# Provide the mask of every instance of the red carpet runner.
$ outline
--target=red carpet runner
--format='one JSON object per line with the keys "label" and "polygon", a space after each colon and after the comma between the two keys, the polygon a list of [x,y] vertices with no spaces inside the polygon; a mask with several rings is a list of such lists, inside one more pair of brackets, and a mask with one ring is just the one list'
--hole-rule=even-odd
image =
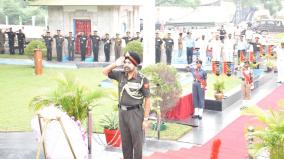
{"label": "red carpet runner", "polygon": [[[144,159],[210,159],[211,148],[214,140],[216,139],[220,139],[222,143],[221,144],[219,155],[219,159],[245,159],[247,156],[247,145],[244,133],[248,125],[254,121],[249,117],[245,116],[241,116],[225,128],[206,144],[200,147],[193,147],[189,149],[183,148],[177,151],[169,151],[165,153],[161,153],[157,152],[152,155],[148,157],[144,157]],[[257,105],[261,107],[266,109],[270,107],[275,107],[280,99],[284,99],[284,85],[277,88],[270,94],[260,101]]]}

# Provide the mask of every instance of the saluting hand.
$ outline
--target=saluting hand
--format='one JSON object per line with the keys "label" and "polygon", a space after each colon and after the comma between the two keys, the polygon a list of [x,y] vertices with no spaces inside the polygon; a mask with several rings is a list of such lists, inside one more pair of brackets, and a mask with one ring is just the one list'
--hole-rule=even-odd
{"label": "saluting hand", "polygon": [[120,66],[123,65],[125,58],[126,57],[122,56],[115,61],[116,66]]}

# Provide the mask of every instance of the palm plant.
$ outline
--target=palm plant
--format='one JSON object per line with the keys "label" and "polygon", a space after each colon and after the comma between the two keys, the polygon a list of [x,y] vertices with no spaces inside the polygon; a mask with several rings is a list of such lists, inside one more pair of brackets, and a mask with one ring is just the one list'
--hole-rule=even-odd
{"label": "palm plant", "polygon": [[267,110],[263,110],[260,108],[256,106],[250,107],[244,110],[244,114],[247,115],[255,117],[255,118],[263,124],[262,126],[258,126],[252,134],[254,137],[253,149],[252,154],[256,156],[259,153],[266,150],[270,153],[270,158],[273,159],[283,159],[284,157],[284,100],[282,100],[278,105],[279,109],[275,110],[271,109]]}
{"label": "palm plant", "polygon": [[101,118],[100,125],[106,129],[111,130],[117,130],[118,128],[119,119],[118,118],[118,114],[115,112],[113,112],[109,114],[106,114],[104,118],[102,120]]}
{"label": "palm plant", "polygon": [[96,100],[103,96],[103,94],[101,90],[90,91],[90,90],[80,84],[79,82],[73,75],[69,74],[64,74],[66,75],[61,75],[60,78],[56,79],[57,83],[58,81],[58,86],[56,90],[50,95],[46,96],[37,96],[32,99],[29,105],[35,110],[38,110],[43,107],[48,105],[53,104],[56,106],[60,107],[65,111],[66,111],[69,116],[73,116],[76,120],[84,121],[87,117],[88,108],[94,106],[99,102]]}

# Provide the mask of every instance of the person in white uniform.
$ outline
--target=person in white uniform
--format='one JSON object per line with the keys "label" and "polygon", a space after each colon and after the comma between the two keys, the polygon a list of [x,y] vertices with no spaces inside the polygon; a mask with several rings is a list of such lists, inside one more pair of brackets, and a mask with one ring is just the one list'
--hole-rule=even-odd
{"label": "person in white uniform", "polygon": [[279,48],[278,47],[276,51],[277,55],[277,65],[278,75],[277,82],[281,83],[284,82],[284,38],[281,42],[281,46]]}

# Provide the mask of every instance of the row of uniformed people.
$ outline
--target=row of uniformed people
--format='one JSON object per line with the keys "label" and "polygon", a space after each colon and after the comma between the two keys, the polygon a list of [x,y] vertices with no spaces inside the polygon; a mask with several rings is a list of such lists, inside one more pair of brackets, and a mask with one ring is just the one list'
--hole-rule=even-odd
{"label": "row of uniformed people", "polygon": [[77,37],[79,39],[80,47],[81,61],[85,61],[87,48],[88,46],[88,41],[90,38],[92,45],[93,58],[94,62],[98,62],[98,58],[100,43],[102,40],[104,47],[105,61],[108,62],[110,61],[110,56],[112,42],[114,45],[115,59],[116,59],[121,56],[122,46],[123,39],[125,43],[126,44],[131,41],[135,40],[139,40],[141,43],[143,40],[142,36],[141,38],[139,32],[137,32],[135,37],[130,37],[130,32],[126,32],[126,36],[125,36],[121,38],[117,32],[116,37],[112,38],[111,39],[108,33],[106,33],[104,37],[100,37],[97,33],[99,33],[95,30],[92,35],[85,35],[85,33],[84,32],[80,32],[74,36],[73,35],[70,31],[68,36],[65,36],[61,35],[61,31],[57,29],[57,34],[53,36],[52,37],[49,31],[47,31],[45,35],[42,35],[43,38],[45,42],[45,44],[47,48],[47,60],[51,62],[52,52],[52,43],[54,38],[55,40],[56,45],[57,61],[62,61],[62,50],[65,38],[66,40],[67,38],[68,46],[68,56],[70,61],[73,61],[74,59],[75,41]]}
{"label": "row of uniformed people", "polygon": [[6,39],[5,34],[9,35],[8,36],[9,51],[11,55],[14,54],[15,54],[15,38],[17,35],[18,44],[19,54],[22,55],[24,54],[24,46],[26,42],[25,34],[24,34],[20,28],[17,32],[13,32],[12,28],[8,28],[10,29],[5,29],[7,30],[3,32],[1,28],[0,31],[0,53],[3,54],[4,54],[5,50],[4,46]]}

